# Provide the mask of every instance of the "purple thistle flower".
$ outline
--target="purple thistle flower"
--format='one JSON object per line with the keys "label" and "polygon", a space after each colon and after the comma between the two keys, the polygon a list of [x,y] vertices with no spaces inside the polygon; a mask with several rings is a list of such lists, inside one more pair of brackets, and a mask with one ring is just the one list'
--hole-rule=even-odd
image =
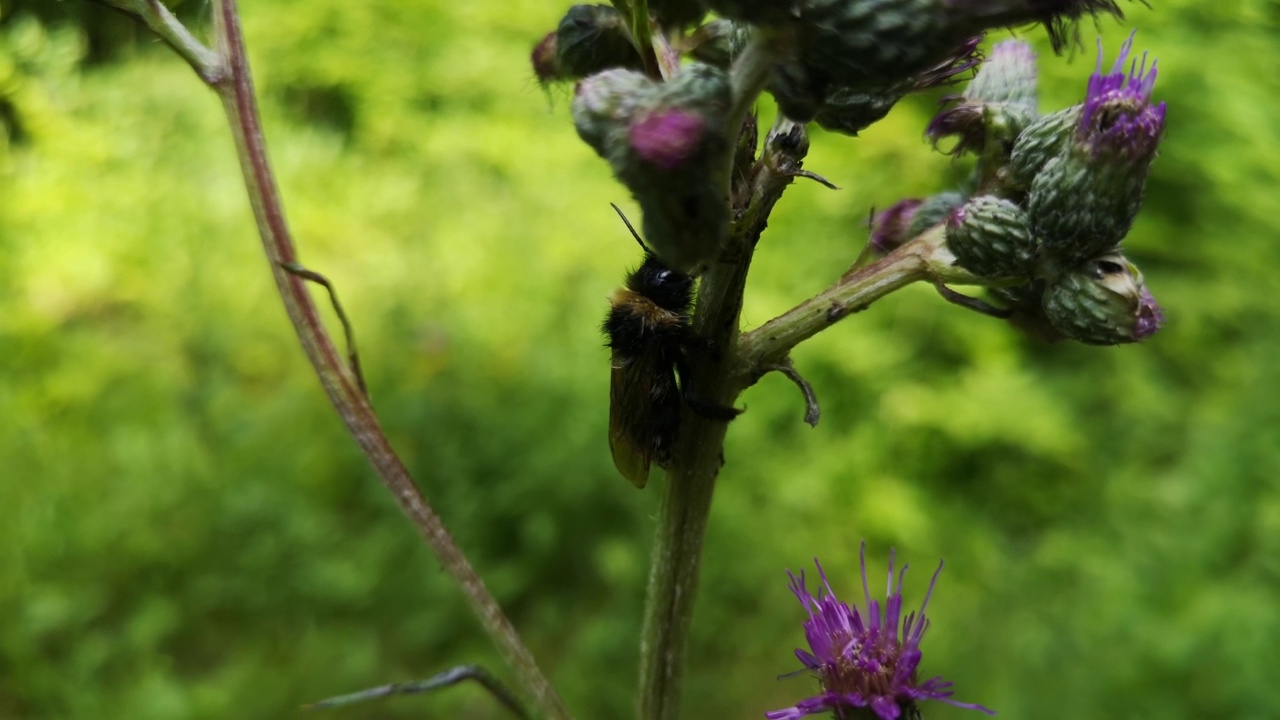
{"label": "purple thistle flower", "polygon": [[794,720],[812,714],[830,712],[842,720],[856,718],[891,720],[912,716],[917,700],[938,700],[960,707],[995,714],[985,707],[951,700],[951,683],[937,676],[920,683],[916,677],[921,655],[919,644],[928,623],[924,613],[943,563],[935,571],[919,612],[902,616],[902,583],[908,566],[904,565],[894,583],[894,557],[891,551],[884,606],[870,597],[867,581],[864,540],[860,554],[866,614],[837,599],[819,563],[814,559],[822,583],[816,596],[807,590],[803,571],[798,577],[788,571],[791,589],[810,615],[803,627],[811,652],[797,647],[796,655],[805,668],[818,678],[822,692],[787,708],[766,713],[767,720]]}
{"label": "purple thistle flower", "polygon": [[1090,77],[1078,129],[1078,138],[1095,153],[1106,152],[1122,155],[1135,160],[1147,160],[1153,155],[1165,125],[1166,103],[1151,104],[1151,95],[1157,76],[1156,60],[1147,67],[1147,53],[1143,53],[1141,62],[1134,58],[1125,72],[1136,30],[1125,41],[1109,74],[1103,72],[1103,49],[1100,37],[1098,43],[1099,54],[1096,72]]}

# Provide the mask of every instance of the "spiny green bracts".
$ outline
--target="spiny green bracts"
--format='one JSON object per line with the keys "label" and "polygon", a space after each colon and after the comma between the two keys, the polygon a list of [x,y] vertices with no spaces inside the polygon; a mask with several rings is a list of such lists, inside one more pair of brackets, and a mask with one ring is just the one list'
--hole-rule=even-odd
{"label": "spiny green bracts", "polygon": [[1128,232],[1140,208],[1145,181],[1145,173],[1139,176],[1106,163],[1091,163],[1073,154],[1052,159],[1033,180],[1028,199],[1028,211],[1034,232],[1041,238],[1047,255],[1062,262],[1073,263],[1115,249]]}
{"label": "spiny green bracts", "polygon": [[[814,121],[826,130],[855,136],[862,130],[886,116],[895,104],[909,93],[940,86],[953,82],[955,77],[973,68],[978,62],[977,49],[982,37],[976,36],[957,48],[955,53],[942,63],[915,77],[888,87],[863,91],[841,87],[830,90],[817,111]],[[807,102],[804,98],[789,98],[784,81],[785,75],[775,74],[775,81],[769,88],[780,103],[789,107],[796,102]]]}
{"label": "spiny green bracts", "polygon": [[1028,277],[1037,254],[1037,245],[1028,227],[1026,213],[1013,202],[993,196],[987,195],[972,198],[947,218],[946,241],[948,247],[957,258],[957,264],[978,276],[988,278]]}
{"label": "spiny green bracts", "polygon": [[914,212],[907,227],[907,239],[911,238],[944,221],[952,211],[961,206],[966,201],[966,196],[960,192],[950,191],[945,191],[929,197],[924,200]]}
{"label": "spiny green bracts", "polygon": [[878,92],[860,92],[842,88],[837,90],[828,96],[815,115],[814,120],[821,127],[829,131],[855,136],[864,129],[885,117],[892,108],[906,93],[894,89]]}
{"label": "spiny green bracts", "polygon": [[1075,129],[1079,124],[1083,107],[1078,105],[1043,116],[1029,124],[1016,139],[1011,153],[1007,176],[1010,187],[1024,191],[1028,190],[1037,173],[1050,161],[1064,152]]}
{"label": "spiny green bracts", "polygon": [[1164,317],[1158,305],[1143,282],[1142,273],[1121,254],[1116,251],[1094,259],[1049,281],[1044,294],[1043,307],[1045,315],[1056,329],[1067,337],[1089,344],[1110,345],[1140,341],[1154,334],[1163,323]]}
{"label": "spiny green bracts", "polygon": [[644,212],[643,227],[646,240],[663,263],[682,272],[696,274],[716,255],[727,233],[728,201],[719,181],[734,146],[723,130],[732,97],[726,72],[699,62],[684,66],[678,75],[664,84],[630,71],[608,71],[580,82],[572,108],[579,135],[609,162],[615,174],[632,192]]}
{"label": "spiny green bracts", "polygon": [[1008,40],[995,45],[964,93],[966,99],[987,103],[1001,103],[1021,106],[1035,112],[1038,104],[1037,71],[1037,56],[1029,44],[1019,40]]}
{"label": "spiny green bracts", "polygon": [[1129,230],[1140,207],[1150,165],[1155,156],[1165,123],[1165,103],[1152,104],[1149,97],[1157,75],[1154,63],[1147,69],[1145,54],[1141,64],[1134,61],[1126,74],[1124,67],[1132,42],[1132,34],[1122,47],[1119,58],[1109,74],[1102,73],[1100,49],[1099,69],[1090,79],[1085,102],[1080,106],[1074,127],[1069,128],[1058,156],[1048,160],[1031,181],[1027,204],[1033,231],[1042,239],[1047,253],[1068,263],[1079,262],[1115,248]]}

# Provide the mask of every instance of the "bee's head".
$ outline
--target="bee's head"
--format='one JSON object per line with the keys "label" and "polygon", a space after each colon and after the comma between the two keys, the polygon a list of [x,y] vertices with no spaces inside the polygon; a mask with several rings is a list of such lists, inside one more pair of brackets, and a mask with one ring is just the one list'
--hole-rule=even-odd
{"label": "bee's head", "polygon": [[629,289],[649,299],[662,308],[675,312],[684,312],[691,301],[693,285],[693,280],[691,276],[670,268],[664,264],[653,253],[647,253],[644,262],[630,277],[628,283]]}

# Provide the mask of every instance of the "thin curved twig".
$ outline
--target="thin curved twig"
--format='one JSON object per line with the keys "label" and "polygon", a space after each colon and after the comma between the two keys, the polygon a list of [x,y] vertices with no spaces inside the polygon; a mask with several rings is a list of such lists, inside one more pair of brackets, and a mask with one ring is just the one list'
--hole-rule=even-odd
{"label": "thin curved twig", "polygon": [[368,388],[363,373],[354,334],[354,328],[338,298],[336,289],[328,278],[322,274],[308,269],[298,263],[285,263],[281,266],[289,272],[321,286],[326,290],[329,296],[331,305],[343,329],[347,347],[349,365],[358,385],[365,396],[369,397]]}
{"label": "thin curved twig", "polygon": [[381,480],[463,592],[487,633],[517,674],[520,684],[543,716],[552,720],[569,720],[569,713],[504,613],[454,541],[386,438],[354,368],[349,366],[321,321],[319,311],[307,288],[308,278],[297,275],[298,259],[269,160],[235,0],[214,0],[214,30],[217,52],[205,49],[155,0],[110,0],[109,4],[119,8],[165,38],[192,65],[199,77],[217,93],[226,112],[265,254],[286,311],[304,351],[333,406]]}
{"label": "thin curved twig", "polygon": [[449,687],[468,680],[475,681],[508,710],[521,720],[529,720],[529,715],[505,686],[479,665],[463,665],[448,669],[424,680],[389,684],[330,698],[303,706],[307,710],[316,710],[344,706],[395,695],[421,694]]}
{"label": "thin curved twig", "polygon": [[800,390],[804,398],[806,409],[804,421],[812,427],[816,427],[820,419],[821,413],[820,407],[814,390],[810,383],[797,371],[788,357],[782,364],[774,365],[767,365],[762,368],[767,372],[778,372],[792,381]]}

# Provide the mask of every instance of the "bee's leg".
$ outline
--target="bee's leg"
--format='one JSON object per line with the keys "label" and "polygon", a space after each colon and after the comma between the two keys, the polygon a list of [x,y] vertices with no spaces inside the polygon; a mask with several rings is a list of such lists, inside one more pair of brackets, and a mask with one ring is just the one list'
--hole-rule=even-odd
{"label": "bee's leg", "polygon": [[694,412],[708,419],[725,422],[729,422],[738,416],[742,411],[735,408],[720,405],[700,399],[694,392],[689,377],[687,363],[684,358],[680,358],[675,361],[676,372],[680,380],[681,394],[684,401]]}
{"label": "bee's leg", "polygon": [[701,400],[689,391],[685,391],[683,395],[684,400],[694,412],[708,419],[725,422],[733,421],[743,411],[736,408],[724,406]]}

